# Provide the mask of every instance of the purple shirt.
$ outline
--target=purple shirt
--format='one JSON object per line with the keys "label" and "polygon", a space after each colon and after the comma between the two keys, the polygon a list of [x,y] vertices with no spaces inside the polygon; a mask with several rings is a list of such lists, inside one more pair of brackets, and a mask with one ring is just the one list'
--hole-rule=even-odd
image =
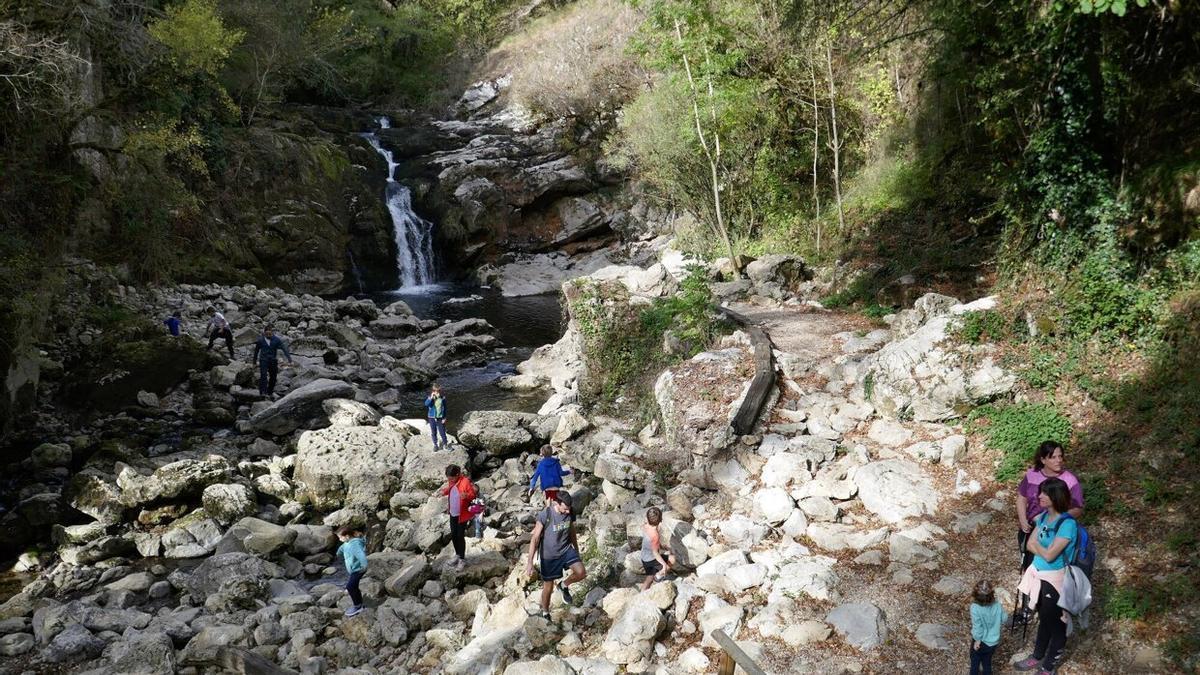
{"label": "purple shirt", "polygon": [[[1040,484],[1048,478],[1039,470],[1031,468],[1025,474],[1018,487],[1018,493],[1027,499],[1027,519],[1031,521],[1046,509],[1040,506],[1038,498]],[[1084,504],[1082,487],[1076,476],[1069,471],[1064,471],[1057,477],[1065,482],[1069,490],[1071,498],[1071,508],[1083,508]]]}

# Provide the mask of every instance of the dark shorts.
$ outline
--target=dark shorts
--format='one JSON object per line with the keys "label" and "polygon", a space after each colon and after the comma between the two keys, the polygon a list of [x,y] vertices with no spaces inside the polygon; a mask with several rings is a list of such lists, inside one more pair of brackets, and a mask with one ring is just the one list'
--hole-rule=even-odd
{"label": "dark shorts", "polygon": [[643,560],[642,562],[646,575],[656,575],[663,570],[663,566],[656,560]]}
{"label": "dark shorts", "polygon": [[564,576],[564,571],[574,564],[582,561],[578,553],[572,546],[563,557],[555,559],[547,559],[543,558],[541,562],[541,577],[543,581],[551,581],[559,579]]}

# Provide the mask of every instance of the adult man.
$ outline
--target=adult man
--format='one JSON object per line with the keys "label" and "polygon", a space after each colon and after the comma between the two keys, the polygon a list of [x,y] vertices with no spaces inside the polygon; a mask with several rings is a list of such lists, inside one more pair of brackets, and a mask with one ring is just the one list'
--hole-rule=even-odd
{"label": "adult man", "polygon": [[279,368],[277,359],[278,351],[282,350],[287,359],[289,367],[293,362],[288,347],[280,337],[274,334],[273,326],[267,325],[255,343],[253,359],[257,360],[260,373],[258,389],[261,395],[273,397]]}
{"label": "adult man", "polygon": [[[533,572],[533,560],[535,551],[541,550],[540,575],[544,583],[540,598],[541,614],[543,618],[550,619],[549,605],[555,581],[562,579],[558,587],[566,604],[573,602],[568,586],[586,578],[586,570],[579,554],[572,510],[572,495],[564,490],[559,490],[552,501],[537,517],[527,555],[526,574],[531,576]],[[563,580],[563,574],[567,568],[571,573]]]}
{"label": "adult man", "polygon": [[209,306],[206,310],[212,314],[205,333],[209,338],[207,349],[211,350],[215,340],[219,337],[223,338],[228,349],[230,359],[234,359],[234,351],[233,336],[230,323],[226,319],[222,313],[216,310],[214,306]]}
{"label": "adult man", "polygon": [[[429,423],[434,450],[445,448],[448,444],[445,423],[446,412],[445,401],[441,394],[440,387],[436,384],[431,387],[430,395],[426,398],[424,404],[427,409],[427,418]],[[439,444],[439,431],[440,433],[440,447]]]}

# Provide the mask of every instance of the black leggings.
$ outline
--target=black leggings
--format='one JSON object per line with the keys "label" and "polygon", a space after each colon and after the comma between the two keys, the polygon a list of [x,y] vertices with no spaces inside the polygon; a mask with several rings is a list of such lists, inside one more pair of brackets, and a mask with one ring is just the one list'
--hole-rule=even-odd
{"label": "black leggings", "polygon": [[450,515],[450,524],[451,538],[456,556],[460,558],[465,558],[465,541],[466,531],[470,521],[466,523],[460,523],[458,516]]}
{"label": "black leggings", "polygon": [[363,600],[359,585],[361,579],[365,571],[357,571],[350,573],[346,586],[346,589],[355,607],[363,605]]}
{"label": "black leggings", "polygon": [[234,345],[233,334],[229,328],[225,328],[224,330],[218,331],[213,331],[210,335],[208,345],[208,349],[211,349],[218,338],[223,338],[225,342],[231,359],[234,359]]}
{"label": "black leggings", "polygon": [[1062,617],[1063,611],[1058,605],[1060,597],[1058,591],[1048,581],[1041,581],[1037,606],[1039,622],[1034,651],[1032,657],[1041,660],[1043,669],[1047,671],[1054,671],[1057,664],[1061,659],[1065,647],[1067,626]]}

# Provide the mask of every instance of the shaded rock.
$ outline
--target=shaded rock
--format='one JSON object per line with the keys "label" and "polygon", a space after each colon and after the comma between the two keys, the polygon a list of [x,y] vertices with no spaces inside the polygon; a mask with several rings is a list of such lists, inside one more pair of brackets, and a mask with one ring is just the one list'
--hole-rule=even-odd
{"label": "shaded rock", "polygon": [[873,649],[883,644],[887,637],[887,627],[884,613],[875,605],[868,603],[846,603],[830,611],[825,619],[838,632],[849,645],[864,651]]}
{"label": "shaded rock", "polygon": [[292,432],[314,418],[323,416],[322,404],[325,400],[334,398],[353,399],[354,387],[340,380],[318,379],[292,391],[251,417],[250,423],[255,432],[279,436]]}
{"label": "shaded rock", "polygon": [[117,484],[121,489],[121,503],[132,508],[158,501],[176,499],[198,495],[209,485],[226,481],[231,473],[231,467],[223,457],[205,460],[185,459],[167,464],[157,469],[149,476],[140,475],[131,467],[126,466],[118,473]]}
{"label": "shaded rock", "polygon": [[42,649],[38,656],[40,660],[50,663],[66,663],[96,658],[105,648],[105,642],[92,634],[86,627],[77,623],[68,626],[54,637],[46,647]]}

